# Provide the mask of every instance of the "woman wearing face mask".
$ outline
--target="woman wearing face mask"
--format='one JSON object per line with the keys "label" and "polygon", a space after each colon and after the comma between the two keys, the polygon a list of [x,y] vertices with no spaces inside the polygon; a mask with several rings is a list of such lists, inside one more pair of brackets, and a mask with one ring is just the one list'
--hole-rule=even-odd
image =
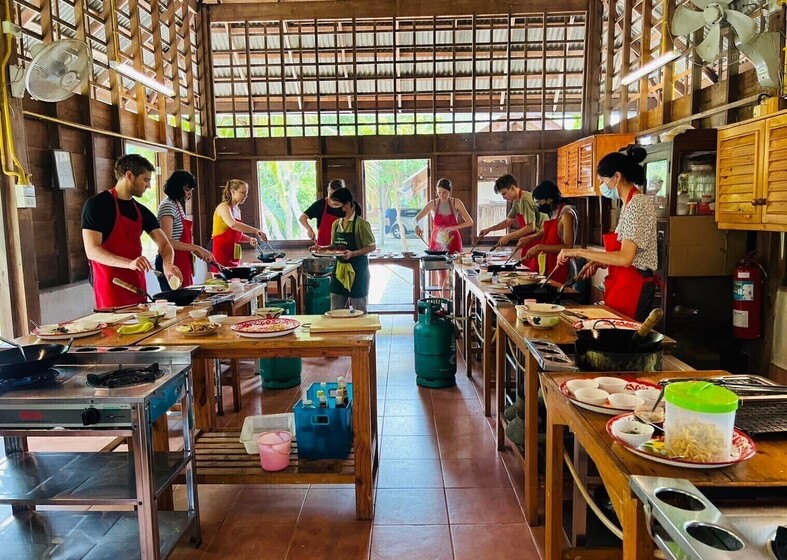
{"label": "woman wearing face mask", "polygon": [[[451,254],[460,253],[462,249],[462,242],[459,230],[473,225],[473,220],[469,215],[463,203],[459,200],[451,197],[452,185],[450,179],[440,178],[436,185],[437,198],[426,205],[414,219],[417,223],[429,214],[433,214],[433,221],[431,234],[429,242],[429,249],[435,251],[447,250]],[[416,224],[415,231],[418,236],[422,236],[422,228]]]}
{"label": "woman wearing face mask", "polygon": [[[557,265],[557,257],[561,250],[573,248],[578,235],[578,215],[576,209],[569,200],[563,197],[558,187],[550,181],[542,181],[533,191],[533,197],[538,211],[547,215],[548,219],[543,222],[542,230],[531,235],[520,239],[516,246],[523,248],[535,240],[538,244],[532,245],[526,252],[524,258],[527,262],[537,257],[544,252],[546,256],[546,265],[545,270],[548,275]],[[552,279],[562,284],[577,274],[575,260],[571,259],[566,263],[559,265]]]}
{"label": "woman wearing face mask", "polygon": [[592,276],[599,267],[606,267],[609,273],[605,280],[605,305],[641,322],[645,319],[652,307],[656,290],[656,278],[653,273],[658,267],[657,238],[657,222],[655,208],[651,200],[640,192],[637,187],[645,183],[645,172],[640,164],[646,157],[645,149],[631,146],[626,152],[617,152],[606,155],[599,163],[597,169],[598,178],[602,183],[601,187],[602,195],[613,200],[623,201],[618,224],[614,233],[603,234],[605,252],[583,249],[565,249],[560,252],[558,261],[562,263],[573,257],[582,257],[590,262],[580,271],[584,277]]}
{"label": "woman wearing face mask", "polygon": [[338,250],[344,251],[337,259],[337,265],[331,283],[331,310],[343,309],[350,304],[357,310],[366,311],[370,280],[369,265],[367,255],[376,249],[375,239],[369,222],[358,216],[351,192],[346,188],[339,188],[330,195],[329,203],[332,207],[341,209],[344,215],[333,223],[331,235],[331,245],[327,246],[314,245],[309,249],[313,251]]}
{"label": "woman wearing face mask", "polygon": [[[248,195],[248,184],[244,181],[237,179],[230,179],[222,190],[222,201],[217,207],[213,214],[212,247],[216,262],[227,267],[238,266],[242,255],[241,243],[250,243],[254,248],[257,244],[257,240],[248,235],[257,236],[267,242],[267,237],[260,229],[244,224],[241,220],[240,205],[244,203]],[[212,272],[218,272],[218,268],[214,267]]]}
{"label": "woman wearing face mask", "polygon": [[[175,170],[167,180],[164,186],[164,191],[167,196],[160,204],[158,210],[158,219],[163,230],[174,250],[174,263],[183,274],[182,283],[186,286],[193,284],[193,266],[192,253],[201,259],[209,262],[213,260],[213,254],[198,245],[193,244],[193,225],[191,220],[186,219],[186,202],[192,198],[193,191],[196,187],[196,180],[192,174],[185,170]],[[159,277],[159,283],[162,291],[166,291],[172,288],[164,277]],[[163,273],[163,261],[159,254],[155,261],[155,269]]]}

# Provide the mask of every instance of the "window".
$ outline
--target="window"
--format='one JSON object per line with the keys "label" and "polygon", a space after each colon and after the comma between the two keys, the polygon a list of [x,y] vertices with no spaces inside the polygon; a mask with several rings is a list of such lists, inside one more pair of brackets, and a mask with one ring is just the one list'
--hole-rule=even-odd
{"label": "window", "polygon": [[307,240],[306,232],[297,220],[303,212],[320,197],[317,182],[317,169],[315,161],[288,161],[262,161],[257,163],[261,222],[261,228],[271,239],[292,240]]}
{"label": "window", "polygon": [[[161,198],[161,185],[163,185],[161,164],[166,161],[166,153],[140,144],[135,144],[128,142],[125,146],[125,150],[126,154],[137,154],[143,156],[155,166],[156,170],[151,177],[150,188],[146,190],[142,197],[136,198],[137,201],[157,215],[158,208]],[[158,249],[155,243],[148,235],[142,235],[143,255],[149,259],[152,263],[158,253]]]}

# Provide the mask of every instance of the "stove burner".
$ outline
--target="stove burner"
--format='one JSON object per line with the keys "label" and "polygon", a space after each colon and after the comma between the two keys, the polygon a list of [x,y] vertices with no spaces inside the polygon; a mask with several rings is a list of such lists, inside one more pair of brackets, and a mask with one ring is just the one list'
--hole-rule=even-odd
{"label": "stove burner", "polygon": [[73,351],[77,353],[92,352],[98,351],[97,347],[81,347],[74,350]]}
{"label": "stove burner", "polygon": [[125,369],[121,367],[113,371],[101,374],[87,374],[87,385],[94,387],[119,388],[153,382],[158,378],[162,376],[164,372],[160,369],[158,363],[154,363],[145,368],[141,367],[137,367]]}
{"label": "stove burner", "polygon": [[158,351],[162,349],[162,347],[160,346],[142,346],[144,347],[139,347],[138,350],[140,352],[149,352]]}
{"label": "stove burner", "polygon": [[125,351],[129,350],[129,348],[120,346],[121,347],[114,347],[107,349],[107,352],[118,352]]}
{"label": "stove burner", "polygon": [[10,379],[0,379],[0,392],[20,388],[26,388],[38,385],[44,385],[53,382],[56,378],[60,376],[61,372],[55,368],[52,368],[40,373],[26,377]]}

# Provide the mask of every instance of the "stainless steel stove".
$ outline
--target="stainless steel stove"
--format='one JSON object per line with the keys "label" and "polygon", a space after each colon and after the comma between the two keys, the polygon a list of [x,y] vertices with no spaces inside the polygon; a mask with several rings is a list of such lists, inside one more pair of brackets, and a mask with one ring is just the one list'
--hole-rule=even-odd
{"label": "stainless steel stove", "polygon": [[576,371],[579,369],[575,364],[573,357],[569,356],[557,345],[547,340],[531,339],[526,338],[524,341],[531,353],[538,363],[541,371],[551,371],[555,372]]}
{"label": "stainless steel stove", "polygon": [[491,305],[498,308],[502,308],[513,307],[520,303],[512,294],[498,293],[491,293],[487,296]]}

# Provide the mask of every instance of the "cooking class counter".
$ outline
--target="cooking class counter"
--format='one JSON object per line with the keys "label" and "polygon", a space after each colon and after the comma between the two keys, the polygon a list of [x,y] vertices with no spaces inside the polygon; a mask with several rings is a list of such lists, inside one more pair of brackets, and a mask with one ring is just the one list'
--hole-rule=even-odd
{"label": "cooking class counter", "polygon": [[[546,506],[546,560],[555,560],[577,556],[564,546],[563,512],[564,438],[566,428],[573,433],[578,445],[584,449],[597,468],[622,527],[624,560],[639,560],[653,557],[654,544],[649,534],[646,517],[642,504],[629,486],[631,475],[640,475],[687,479],[700,489],[759,489],[780,488],[787,485],[787,439],[770,437],[755,440],[757,451],[752,458],[732,466],[715,469],[695,469],[672,467],[641,458],[613,441],[606,431],[606,425],[611,417],[577,407],[561,393],[559,387],[563,382],[583,375],[575,373],[542,373],[540,377],[547,409]],[[630,377],[654,383],[661,379],[687,377],[710,377],[725,374],[720,371],[664,371],[631,373]]]}

